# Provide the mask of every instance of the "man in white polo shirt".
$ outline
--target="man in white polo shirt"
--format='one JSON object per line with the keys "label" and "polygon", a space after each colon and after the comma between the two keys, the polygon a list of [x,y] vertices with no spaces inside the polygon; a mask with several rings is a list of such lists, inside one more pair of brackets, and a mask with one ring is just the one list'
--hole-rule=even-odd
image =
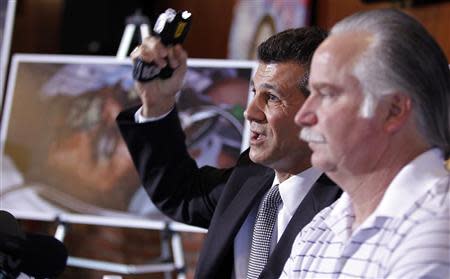
{"label": "man in white polo shirt", "polygon": [[313,56],[309,85],[311,93],[296,116],[296,123],[303,127],[300,135],[312,149],[312,165],[321,169],[344,190],[343,196],[331,206],[323,210],[298,234],[281,277],[299,278],[450,278],[450,174],[444,163],[450,152],[450,74],[446,58],[436,42],[416,20],[397,10],[375,10],[350,16],[334,26],[329,37],[319,47]]}

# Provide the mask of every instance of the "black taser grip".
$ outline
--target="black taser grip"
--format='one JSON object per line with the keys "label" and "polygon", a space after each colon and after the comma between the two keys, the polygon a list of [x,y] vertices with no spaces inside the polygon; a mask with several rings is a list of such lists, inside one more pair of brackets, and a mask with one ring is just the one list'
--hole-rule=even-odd
{"label": "black taser grip", "polygon": [[[172,9],[167,9],[164,13],[159,16],[152,31],[152,35],[160,37],[161,42],[166,46],[181,44],[184,40],[189,30],[191,22],[191,15],[188,11],[176,12]],[[147,82],[157,78],[166,79],[171,77],[174,70],[168,65],[161,70],[155,63],[148,63],[138,58],[133,65],[133,69],[132,74],[134,79],[141,82]]]}

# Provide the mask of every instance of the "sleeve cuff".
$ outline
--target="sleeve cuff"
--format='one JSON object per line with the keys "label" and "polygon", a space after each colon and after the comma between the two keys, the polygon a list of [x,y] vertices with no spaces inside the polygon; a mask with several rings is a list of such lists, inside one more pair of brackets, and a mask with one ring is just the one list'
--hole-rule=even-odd
{"label": "sleeve cuff", "polygon": [[141,112],[142,110],[142,106],[135,112],[134,117],[136,123],[141,123],[152,122],[160,120],[164,118],[168,115],[173,111],[174,107],[173,107],[166,113],[162,115],[154,117],[144,117]]}

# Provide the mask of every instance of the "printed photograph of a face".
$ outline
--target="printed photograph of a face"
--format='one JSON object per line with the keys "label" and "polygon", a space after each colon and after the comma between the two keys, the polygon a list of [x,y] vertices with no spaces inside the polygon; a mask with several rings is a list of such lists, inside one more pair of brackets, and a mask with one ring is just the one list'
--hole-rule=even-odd
{"label": "printed photograph of a face", "polygon": [[[1,207],[11,211],[53,213],[65,212],[101,216],[156,216],[160,214],[150,201],[142,187],[126,146],[114,121],[119,112],[127,108],[140,105],[140,100],[134,89],[129,61],[119,62],[113,58],[105,58],[26,55],[14,57],[2,120],[2,172]],[[249,94],[249,81],[254,67],[253,63],[234,63],[230,61],[204,60],[189,60],[189,68],[183,89],[178,95],[177,106],[181,123],[187,138],[186,143],[190,153],[200,166],[207,165],[223,168],[232,166],[240,154],[244,129],[243,113]]]}

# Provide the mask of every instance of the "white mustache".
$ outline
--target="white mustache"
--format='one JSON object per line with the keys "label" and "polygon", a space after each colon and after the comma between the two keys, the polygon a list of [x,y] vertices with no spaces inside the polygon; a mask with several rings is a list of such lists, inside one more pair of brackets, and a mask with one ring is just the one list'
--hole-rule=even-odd
{"label": "white mustache", "polygon": [[305,127],[300,131],[299,138],[307,142],[321,143],[325,143],[326,141],[324,136],[318,133],[313,131],[312,129],[308,127]]}

